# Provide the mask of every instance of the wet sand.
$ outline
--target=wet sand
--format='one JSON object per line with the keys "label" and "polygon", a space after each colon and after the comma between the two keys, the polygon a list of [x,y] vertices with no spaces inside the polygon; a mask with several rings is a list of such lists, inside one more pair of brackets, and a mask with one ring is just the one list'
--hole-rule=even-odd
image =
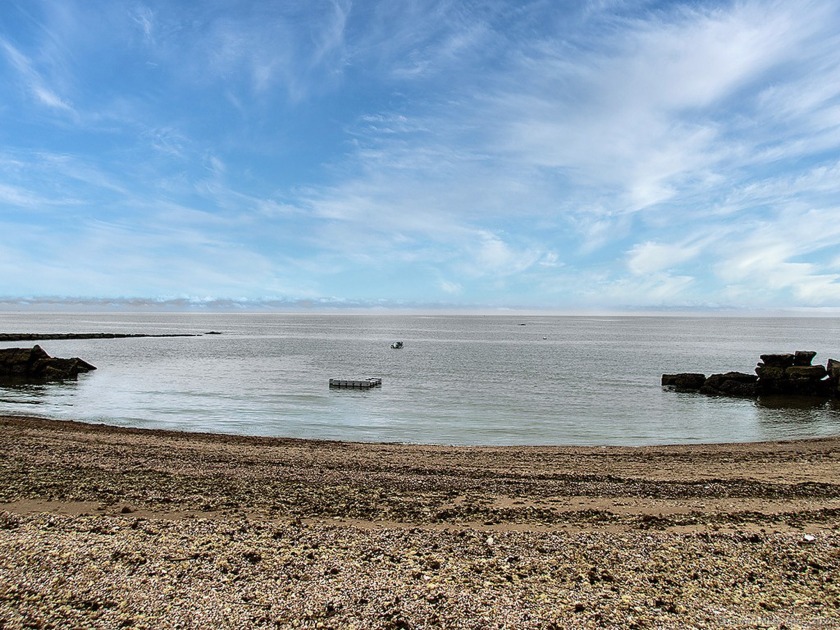
{"label": "wet sand", "polygon": [[456,447],[304,441],[126,429],[80,423],[5,417],[0,427],[0,627],[275,628],[297,627],[370,628],[675,628],[840,628],[840,438],[771,443],[630,448],[529,447]]}

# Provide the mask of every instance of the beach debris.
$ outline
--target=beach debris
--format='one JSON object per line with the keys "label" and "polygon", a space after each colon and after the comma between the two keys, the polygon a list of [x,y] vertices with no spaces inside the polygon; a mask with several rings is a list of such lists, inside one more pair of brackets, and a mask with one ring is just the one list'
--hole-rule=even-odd
{"label": "beach debris", "polygon": [[0,349],[0,379],[17,381],[21,380],[28,381],[75,380],[79,374],[95,370],[94,366],[79,358],[72,358],[68,359],[52,357],[42,349],[38,344],[30,348],[12,348]]}
{"label": "beach debris", "polygon": [[797,351],[793,353],[775,354],[762,354],[753,374],[738,372],[730,372],[708,376],[697,373],[662,374],[661,386],[680,392],[694,392],[715,396],[748,397],[771,396],[804,396],[828,398],[840,397],[840,362],[830,358],[826,365],[811,365],[817,353],[813,351]]}
{"label": "beach debris", "polygon": [[806,543],[813,543],[816,541],[816,537],[810,534],[804,534],[802,538],[802,541]]}
{"label": "beach debris", "polygon": [[391,342],[390,347],[392,349],[402,349],[404,345],[402,341],[396,341],[392,343]]}

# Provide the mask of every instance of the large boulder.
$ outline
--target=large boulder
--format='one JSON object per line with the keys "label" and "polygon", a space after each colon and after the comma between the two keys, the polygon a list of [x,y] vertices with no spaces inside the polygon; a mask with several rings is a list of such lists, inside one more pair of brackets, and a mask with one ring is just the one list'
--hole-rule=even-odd
{"label": "large boulder", "polygon": [[794,356],[794,366],[811,366],[813,358],[816,356],[817,352],[815,351],[795,351]]}
{"label": "large boulder", "polygon": [[695,392],[700,390],[706,380],[706,375],[698,373],[679,373],[677,374],[663,374],[661,383],[663,387],[667,387],[679,392]]}
{"label": "large boulder", "polygon": [[0,379],[47,381],[52,380],[59,380],[76,379],[80,373],[84,373],[96,369],[94,366],[78,358],[65,359],[50,357],[38,344],[30,348],[14,348],[0,349]]}
{"label": "large boulder", "polygon": [[758,380],[758,376],[739,372],[729,372],[721,374],[713,374],[707,379],[699,391],[703,394],[721,396],[746,397],[753,397],[757,394],[756,384]]}
{"label": "large boulder", "polygon": [[840,361],[829,359],[827,362],[826,370],[828,375],[827,379],[828,383],[829,394],[834,397],[840,397]]}
{"label": "large boulder", "polygon": [[758,392],[764,395],[813,396],[831,396],[831,384],[828,378],[829,372],[823,365],[810,365],[815,353],[809,352],[796,352],[793,364],[783,368],[761,364],[755,369],[759,377]]}
{"label": "large boulder", "polygon": [[765,354],[759,356],[764,366],[786,368],[794,365],[795,355],[787,353],[788,354]]}
{"label": "large boulder", "polygon": [[811,366],[799,366],[795,365],[786,369],[785,372],[786,377],[792,380],[821,380],[827,376],[827,371],[825,367],[821,365]]}
{"label": "large boulder", "polygon": [[763,363],[759,363],[755,370],[756,374],[762,382],[766,382],[784,380],[786,367],[769,366]]}

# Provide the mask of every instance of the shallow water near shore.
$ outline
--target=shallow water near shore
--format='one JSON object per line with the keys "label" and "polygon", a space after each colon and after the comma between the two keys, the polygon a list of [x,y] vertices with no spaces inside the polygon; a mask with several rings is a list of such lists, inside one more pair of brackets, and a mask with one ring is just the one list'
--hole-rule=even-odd
{"label": "shallow water near shore", "polygon": [[[630,445],[757,441],[815,437],[840,434],[840,405],[807,401],[794,405],[770,401],[723,399],[664,391],[659,385],[662,372],[752,372],[760,353],[817,350],[816,364],[840,357],[840,318],[579,317],[478,315],[260,314],[127,313],[109,314],[0,313],[0,332],[173,334],[196,333],[196,337],[64,340],[38,342],[51,356],[83,358],[99,368],[73,382],[0,388],[0,414],[24,414],[146,428],[358,441],[506,445]],[[329,378],[358,379],[381,376],[382,386],[367,391],[329,389]],[[405,342],[400,351],[389,348],[395,339]],[[0,347],[32,345],[9,341]]]}

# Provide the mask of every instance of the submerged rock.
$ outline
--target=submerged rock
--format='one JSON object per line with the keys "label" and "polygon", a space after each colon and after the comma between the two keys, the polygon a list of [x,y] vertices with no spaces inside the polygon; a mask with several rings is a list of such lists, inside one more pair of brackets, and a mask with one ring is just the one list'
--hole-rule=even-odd
{"label": "submerged rock", "polygon": [[30,348],[14,348],[0,349],[0,379],[9,380],[27,380],[42,381],[76,379],[80,373],[84,373],[96,369],[94,366],[79,358],[72,358],[68,359],[52,357],[43,350],[38,344]]}

